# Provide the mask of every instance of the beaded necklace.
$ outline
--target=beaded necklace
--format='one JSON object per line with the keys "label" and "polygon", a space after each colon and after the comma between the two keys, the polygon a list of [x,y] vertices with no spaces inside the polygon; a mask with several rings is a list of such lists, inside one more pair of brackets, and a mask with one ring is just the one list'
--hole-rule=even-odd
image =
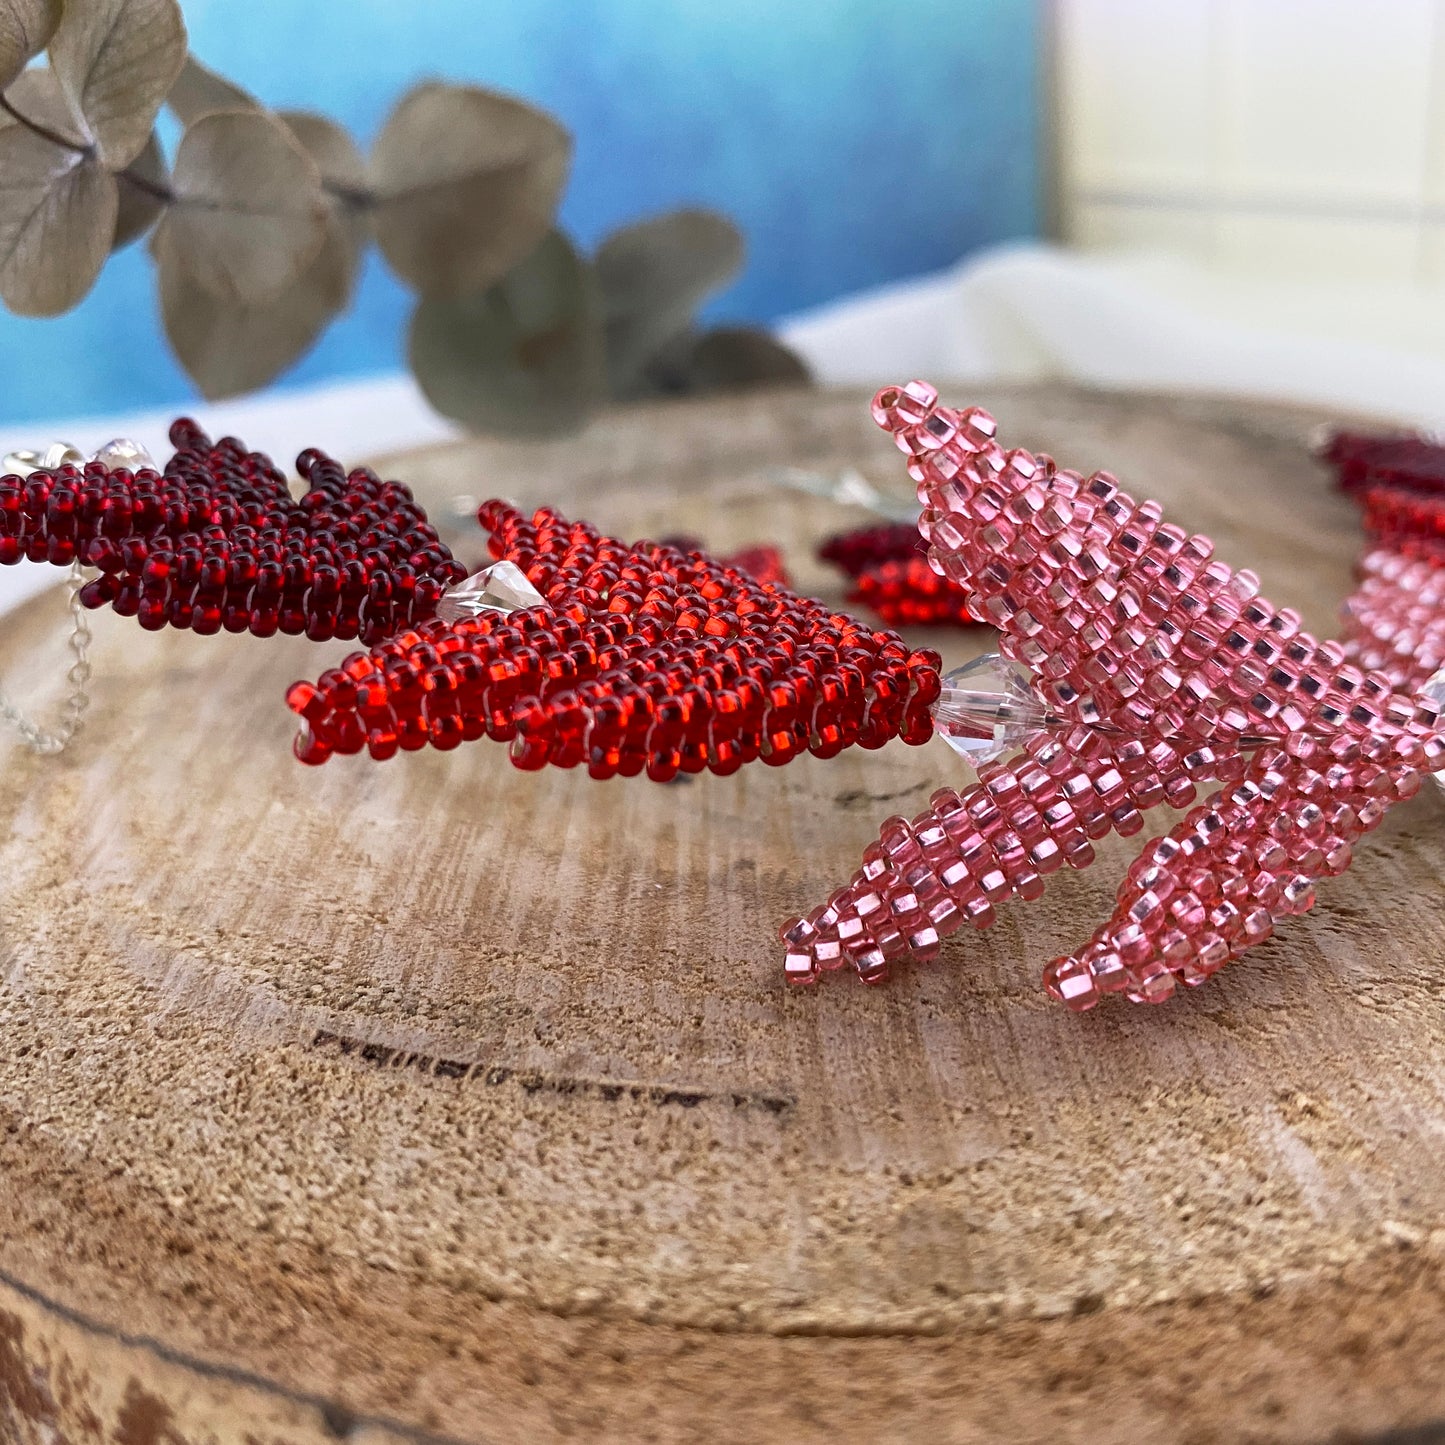
{"label": "beaded necklace", "polygon": [[726,563],[676,545],[618,541],[546,508],[529,517],[502,501],[485,502],[477,513],[496,562],[469,579],[405,487],[309,450],[297,460],[308,490],[296,500],[272,461],[230,437],[214,443],[184,418],[170,429],[176,452],[162,470],[133,443],[115,443],[89,462],[71,449],[8,459],[12,472],[0,479],[0,564],[26,560],[94,566],[100,574],[78,588],[81,608],[109,607],[146,627],[353,639],[372,646],[287,694],[302,721],[296,755],[309,764],[364,750],[377,760],[428,745],[442,749],[485,736],[508,744],[512,761],[521,768],[585,765],[594,778],[646,774],[658,782],[705,769],[725,775],[754,760],[778,767],[805,751],[828,758],[853,745],[876,749],[896,737],[918,745],[932,735],[928,709],[938,694],[938,656],[743,569],[780,578],[777,555],[766,548]]}
{"label": "beaded necklace", "polygon": [[[1444,761],[1445,454],[1419,439],[1335,436],[1324,452],[1362,502],[1371,543],[1341,641],[1319,642],[1258,593],[1258,579],[1213,557],[1212,542],[1165,521],[1158,503],[1134,501],[1106,472],[1084,477],[1022,450],[1003,451],[986,412],[945,408],[925,382],[880,391],[873,414],[905,454],[924,509],[915,532],[898,522],[836,540],[825,549],[889,622],[986,620],[1000,629],[1000,652],[941,677],[939,655],[788,590],[775,551],[720,562],[688,543],[623,542],[545,508],[529,516],[499,500],[478,509],[494,563],[468,578],[405,487],[307,450],[297,461],[308,488],[298,500],[268,458],[180,419],[170,433],[177,451],[162,470],[134,443],[115,442],[89,461],[69,448],[12,456],[0,484],[0,562],[43,561],[72,567],[73,690],[61,728],[47,734],[0,701],[33,748],[57,752],[80,726],[87,672],[83,610],[106,605],[146,627],[356,639],[365,649],[288,692],[302,762],[499,740],[518,768],[585,767],[593,778],[716,772],[940,736],[979,770],[971,789],[941,788],[917,817],[888,819],[851,880],[783,930],[786,978],[803,985],[844,966],[874,984],[902,957],[931,958],[964,923],[986,928],[1003,901],[1036,898],[1058,867],[1087,867],[1106,833],[1134,834],[1157,803],[1191,809],[1169,834],[1148,844],[1121,884],[1115,912],[1077,952],[1048,964],[1045,987],[1073,1009],[1088,1009],[1110,992],[1153,1003],[1200,982],[1314,901],[1315,882],[1348,868],[1354,843]],[[1195,807],[1200,784],[1220,785]]]}

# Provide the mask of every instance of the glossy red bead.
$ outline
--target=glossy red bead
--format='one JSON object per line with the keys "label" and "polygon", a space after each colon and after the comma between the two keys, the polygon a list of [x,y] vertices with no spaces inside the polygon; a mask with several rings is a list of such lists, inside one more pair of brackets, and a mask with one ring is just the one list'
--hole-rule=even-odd
{"label": "glossy red bead", "polygon": [[[348,660],[341,671],[369,683],[370,725],[447,747],[455,735],[507,741],[513,763],[522,768],[585,766],[594,778],[645,774],[657,782],[704,770],[727,775],[750,761],[780,766],[806,750],[827,757],[854,743],[875,748],[898,736],[915,743],[928,738],[927,703],[938,694],[938,656],[757,576],[772,569],[756,552],[722,563],[699,550],[644,541],[629,545],[545,508],[529,516],[495,500],[478,510],[492,556],[520,567],[547,605],[446,623],[434,621]],[[300,754],[308,762],[373,746],[355,722],[362,703],[330,673],[292,690],[290,704],[305,719],[310,741]],[[446,734],[438,736],[439,707],[417,685],[417,665],[449,676]]]}

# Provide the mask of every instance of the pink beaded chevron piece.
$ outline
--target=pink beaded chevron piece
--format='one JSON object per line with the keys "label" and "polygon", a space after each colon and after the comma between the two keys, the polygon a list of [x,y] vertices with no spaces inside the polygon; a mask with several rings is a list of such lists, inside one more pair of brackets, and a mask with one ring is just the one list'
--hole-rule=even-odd
{"label": "pink beaded chevron piece", "polygon": [[[909,459],[934,568],[964,588],[970,610],[999,627],[1002,657],[983,696],[968,693],[974,679],[951,673],[933,712],[938,732],[978,738],[985,724],[1018,755],[984,763],[974,787],[940,789],[918,817],[889,819],[853,877],[813,911],[783,927],[787,977],[800,984],[847,965],[872,983],[903,957],[934,958],[944,938],[966,924],[985,928],[1005,900],[1038,898],[1050,872],[1090,864],[1095,840],[1142,829],[1142,811],[1164,802],[1188,812],[1171,832],[1148,843],[1120,886],[1114,915],[1074,952],[1047,965],[1044,982],[1052,996],[1081,1011],[1116,991],[1137,1002],[1162,1002],[1181,984],[1198,985],[1288,917],[1312,906],[1316,881],[1347,869],[1354,843],[1445,759],[1438,705],[1429,694],[1409,691],[1424,664],[1382,669],[1390,632],[1371,633],[1356,616],[1354,641],[1321,643],[1301,629],[1298,615],[1258,597],[1258,579],[1215,558],[1211,541],[1165,521],[1158,503],[1134,501],[1106,472],[1084,477],[1040,456],[998,446],[988,414],[940,407],[934,388],[917,382],[879,392],[873,413]],[[1192,808],[1201,784],[1219,785]]]}

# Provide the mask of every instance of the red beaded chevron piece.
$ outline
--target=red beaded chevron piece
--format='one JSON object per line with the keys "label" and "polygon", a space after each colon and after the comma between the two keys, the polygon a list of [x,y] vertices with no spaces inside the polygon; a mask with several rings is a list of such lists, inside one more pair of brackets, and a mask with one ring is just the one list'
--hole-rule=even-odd
{"label": "red beaded chevron piece", "polygon": [[854,744],[875,749],[896,736],[917,745],[933,733],[929,710],[940,689],[936,653],[910,650],[902,640],[697,553],[643,541],[629,545],[545,509],[529,517],[503,502],[488,502],[478,511],[494,557],[519,568],[540,596],[538,604],[448,622],[430,621],[291,689],[287,702],[306,721],[296,751],[306,763],[367,749],[375,759],[429,744],[444,749],[484,735],[510,744],[512,762],[525,769],[584,766],[596,778],[646,774],[659,781],[706,769],[725,775],[756,759],[779,766],[806,750],[827,758]]}
{"label": "red beaded chevron piece", "polygon": [[1373,437],[1340,432],[1330,439],[1320,454],[1335,465],[1341,485],[1361,502],[1363,525],[1373,544],[1360,563],[1361,583],[1345,606],[1350,625],[1346,640],[1349,660],[1362,667],[1382,669],[1399,687],[1420,687],[1445,665],[1445,447],[1421,437]]}
{"label": "red beaded chevron piece", "polygon": [[1360,492],[1378,486],[1398,487],[1410,491],[1445,495],[1445,447],[1425,437],[1411,434],[1379,435],[1338,430],[1328,437],[1317,454],[1335,468],[1341,486],[1345,491]]}
{"label": "red beaded chevron piece", "polygon": [[[790,589],[793,584],[780,550],[772,545],[758,543],[718,559],[723,566],[744,573],[756,582]],[[671,535],[661,539],[661,545],[686,553],[705,550],[703,541],[689,535]]]}
{"label": "red beaded chevron piece", "polygon": [[817,554],[820,560],[830,563],[852,579],[886,562],[901,561],[926,554],[926,543],[920,534],[915,523],[885,521],[830,536],[818,547]]}
{"label": "red beaded chevron piece", "polygon": [[[1420,436],[1373,436],[1344,432],[1332,435],[1320,450],[1321,458],[1333,464],[1342,489],[1353,494],[1361,505],[1364,530],[1381,549],[1400,556],[1433,559],[1438,566],[1445,560],[1445,445]],[[1368,573],[1380,570],[1368,558],[1363,569]]]}
{"label": "red beaded chevron piece", "polygon": [[967,611],[959,585],[934,571],[927,562],[926,543],[914,524],[890,523],[870,526],[830,537],[818,550],[819,559],[832,563],[854,580],[847,599],[867,606],[892,627],[931,625],[973,625],[976,620]]}
{"label": "red beaded chevron piece", "polygon": [[444,590],[465,575],[406,488],[361,468],[350,473],[315,449],[301,454],[297,466],[310,485],[300,500],[292,499],[285,478],[266,457],[229,438],[213,444],[190,420],[181,419],[170,430],[177,451],[164,470],[108,468],[97,462],[0,477],[0,565],[27,559],[65,565],[77,558],[101,571],[79,594],[86,607],[110,606],[149,629],[171,626],[211,634],[223,629],[265,636],[279,632],[374,641],[433,614]]}
{"label": "red beaded chevron piece", "polygon": [[[908,457],[935,566],[966,589],[971,608],[1001,629],[999,680],[985,702],[1020,755],[984,765],[974,787],[940,789],[918,817],[889,819],[854,877],[807,916],[784,927],[788,977],[803,984],[846,964],[872,982],[903,956],[934,957],[943,938],[967,923],[983,928],[1006,899],[1039,897],[1049,872],[1092,862],[1095,839],[1142,828],[1141,811],[1162,802],[1189,808],[1201,783],[1222,784],[1168,834],[1147,844],[1120,887],[1115,913],[1077,951],[1044,970],[1049,992],[1079,1010],[1114,992],[1148,1003],[1202,982],[1289,916],[1312,906],[1315,881],[1348,868],[1353,844],[1445,758],[1438,708],[1429,696],[1400,689],[1406,678],[1347,661],[1361,643],[1319,642],[1301,629],[1298,616],[1257,596],[1257,578],[1215,559],[1211,542],[1164,521],[1158,503],[1134,501],[1104,472],[1084,478],[1041,456],[999,448],[987,414],[940,407],[933,387],[914,383],[879,393],[874,414]],[[966,698],[950,674],[938,710],[940,731]]]}
{"label": "red beaded chevron piece", "polygon": [[919,553],[905,560],[883,562],[860,573],[847,595],[849,601],[867,606],[891,626],[972,626],[979,622],[969,610],[962,590],[951,579],[939,576],[931,567],[926,556]]}

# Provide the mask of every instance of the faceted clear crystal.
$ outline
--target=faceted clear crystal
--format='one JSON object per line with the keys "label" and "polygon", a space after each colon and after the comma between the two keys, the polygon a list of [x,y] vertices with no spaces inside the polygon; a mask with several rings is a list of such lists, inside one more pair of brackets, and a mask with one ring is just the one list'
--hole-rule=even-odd
{"label": "faceted clear crystal", "polygon": [[443,620],[453,622],[488,612],[509,613],[519,609],[548,605],[520,568],[510,561],[499,561],[470,576],[447,591],[438,603],[437,614]]}
{"label": "faceted clear crystal", "polygon": [[52,443],[46,450],[41,460],[41,465],[47,469],[55,469],[66,464],[80,466],[84,465],[86,458],[80,450],[71,444],[60,441]]}
{"label": "faceted clear crystal", "polygon": [[987,654],[948,673],[942,680],[942,690],[931,711],[936,732],[961,756],[976,768],[1021,748],[1032,736],[1049,728],[1051,716],[1034,691],[1032,676],[1024,666],[999,654]]}
{"label": "faceted clear crystal", "polygon": [[93,459],[109,469],[124,468],[134,472],[144,469],[159,470],[153,457],[145,447],[133,440],[126,438],[115,438],[103,445],[94,455]]}
{"label": "faceted clear crystal", "polygon": [[39,469],[52,470],[67,464],[82,466],[86,460],[85,455],[72,445],[64,442],[54,442],[43,451],[17,450],[6,454],[0,464],[0,472],[25,477]]}
{"label": "faceted clear crystal", "polygon": [[131,439],[117,438],[108,442],[89,458],[71,443],[55,441],[42,451],[18,450],[7,454],[0,462],[0,471],[24,477],[37,469],[54,470],[66,464],[82,467],[90,460],[98,461],[109,469],[125,468],[133,472],[147,468],[159,470],[157,463],[146,448]]}
{"label": "faceted clear crystal", "polygon": [[[1431,675],[1421,687],[1419,691],[1439,708],[1443,717],[1445,717],[1445,667]],[[1445,771],[1432,773],[1433,782],[1445,792]]]}

